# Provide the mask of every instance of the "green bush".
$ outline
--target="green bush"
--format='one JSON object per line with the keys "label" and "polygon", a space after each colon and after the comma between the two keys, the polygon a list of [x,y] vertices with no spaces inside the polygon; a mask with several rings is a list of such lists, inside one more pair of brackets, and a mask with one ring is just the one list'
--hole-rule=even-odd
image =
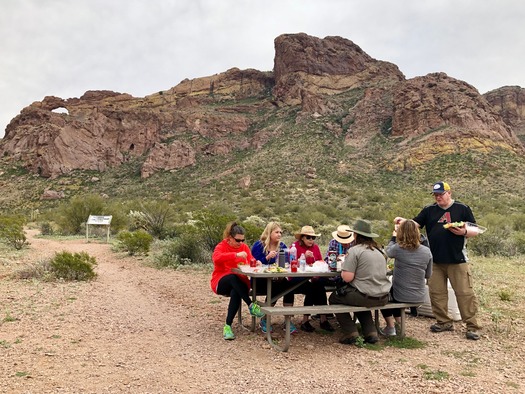
{"label": "green bush", "polygon": [[74,253],[75,254],[65,251],[56,254],[49,264],[49,269],[56,278],[70,281],[75,280],[88,280],[92,279],[97,275],[94,271],[94,267],[97,263],[95,257],[89,256],[86,252]]}
{"label": "green bush", "polygon": [[200,235],[204,244],[209,250],[213,250],[218,243],[222,241],[223,237],[223,232],[227,224],[235,219],[234,215],[221,212],[218,208],[214,209],[209,209],[195,212],[193,215],[195,231]]}
{"label": "green bush", "polygon": [[183,232],[180,236],[164,242],[161,249],[161,253],[155,256],[154,260],[157,266],[162,267],[168,267],[175,268],[181,265],[200,264],[206,264],[211,262],[211,252],[208,247],[204,244],[200,236],[194,232]]}
{"label": "green bush", "polygon": [[153,236],[144,230],[140,229],[132,232],[127,231],[123,231],[118,234],[117,238],[119,241],[123,250],[127,251],[129,255],[133,255],[142,253],[146,255],[149,251],[153,240]]}
{"label": "green bush", "polygon": [[13,247],[17,250],[21,249],[27,244],[27,240],[23,228],[25,221],[22,217],[18,216],[0,216],[0,240]]}
{"label": "green bush", "polygon": [[104,200],[99,195],[87,195],[85,196],[76,196],[71,199],[71,201],[63,203],[58,209],[56,221],[63,234],[78,234],[85,230],[84,224],[90,215],[104,215]]}
{"label": "green bush", "polygon": [[40,229],[41,235],[52,235],[54,234],[54,230],[52,225],[51,223],[46,221],[47,222],[42,222],[40,225]]}

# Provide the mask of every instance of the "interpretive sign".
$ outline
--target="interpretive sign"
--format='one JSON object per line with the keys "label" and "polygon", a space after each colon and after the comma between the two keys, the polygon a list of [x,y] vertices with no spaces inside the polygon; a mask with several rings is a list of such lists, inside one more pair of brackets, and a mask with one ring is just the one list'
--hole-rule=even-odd
{"label": "interpretive sign", "polygon": [[110,215],[90,215],[86,223],[86,238],[89,242],[89,226],[92,225],[100,225],[107,226],[107,241],[109,244],[110,227],[112,216]]}

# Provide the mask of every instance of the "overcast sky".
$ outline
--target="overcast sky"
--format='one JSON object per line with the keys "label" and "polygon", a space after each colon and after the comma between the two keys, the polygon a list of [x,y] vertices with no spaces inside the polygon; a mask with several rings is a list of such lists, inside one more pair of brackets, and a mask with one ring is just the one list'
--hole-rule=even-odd
{"label": "overcast sky", "polygon": [[184,79],[212,75],[234,67],[268,71],[273,69],[274,40],[279,34],[303,32],[316,37],[341,36],[354,42],[373,58],[395,63],[408,79],[434,72],[445,72],[450,76],[470,83],[482,93],[506,85],[525,86],[525,2],[520,0],[202,0],[0,0],[0,138],[4,135],[5,127],[24,107],[49,95],[65,98],[80,97],[86,90],[112,90],[140,97],[175,86]]}

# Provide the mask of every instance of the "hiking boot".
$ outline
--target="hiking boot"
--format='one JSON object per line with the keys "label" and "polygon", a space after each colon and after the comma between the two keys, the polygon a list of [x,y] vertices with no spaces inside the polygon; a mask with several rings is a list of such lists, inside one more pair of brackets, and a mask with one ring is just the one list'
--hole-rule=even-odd
{"label": "hiking boot", "polygon": [[326,331],[332,332],[336,331],[335,330],[328,320],[326,320],[320,323],[320,328]]}
{"label": "hiking boot", "polygon": [[476,331],[472,331],[468,330],[466,334],[466,338],[470,340],[479,340],[480,338],[480,334]]}
{"label": "hiking boot", "polygon": [[365,336],[364,341],[365,343],[374,344],[378,342],[379,340],[378,336],[376,335],[368,335],[370,336]]}
{"label": "hiking boot", "polygon": [[454,330],[453,325],[453,323],[449,323],[436,323],[430,326],[430,330],[435,333],[438,333],[446,331],[452,331]]}
{"label": "hiking boot", "polygon": [[382,334],[385,336],[395,336],[397,335],[396,328],[394,327],[390,327],[386,326],[382,331]]}
{"label": "hiking boot", "polygon": [[226,340],[234,340],[235,338],[235,336],[232,330],[231,326],[226,324],[223,329],[223,338]]}
{"label": "hiking boot", "polygon": [[345,334],[339,339],[339,343],[347,345],[351,345],[356,343],[358,336],[357,334]]}
{"label": "hiking boot", "polygon": [[302,330],[306,332],[314,332],[315,330],[315,329],[311,324],[309,321],[304,322],[306,323],[302,323],[300,327],[301,329]]}
{"label": "hiking boot", "polygon": [[[267,320],[265,319],[261,319],[259,324],[262,332],[265,333],[267,333]],[[272,327],[270,327],[270,331],[272,334],[273,330]]]}
{"label": "hiking boot", "polygon": [[253,316],[260,318],[264,316],[265,315],[261,310],[259,305],[255,302],[253,302],[249,307],[250,314]]}

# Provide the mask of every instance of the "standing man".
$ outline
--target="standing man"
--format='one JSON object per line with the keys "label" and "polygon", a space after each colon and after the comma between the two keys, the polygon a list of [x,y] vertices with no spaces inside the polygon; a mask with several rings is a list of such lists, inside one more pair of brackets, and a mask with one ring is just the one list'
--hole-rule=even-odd
{"label": "standing man", "polygon": [[[478,310],[478,302],[473,290],[472,276],[466,253],[467,238],[477,235],[475,228],[469,228],[465,222],[475,223],[475,218],[469,206],[453,199],[451,193],[451,189],[448,183],[441,181],[434,184],[431,193],[434,197],[436,202],[423,208],[419,214],[413,219],[421,228],[425,226],[433,258],[433,273],[428,282],[432,310],[437,322],[429,327],[432,332],[454,331],[453,321],[448,314],[448,296],[447,279],[449,279],[455,294],[462,319],[466,324],[467,328],[466,339],[477,340],[481,337],[478,332],[480,328],[476,318]],[[397,216],[393,221],[397,224],[406,219]]]}

